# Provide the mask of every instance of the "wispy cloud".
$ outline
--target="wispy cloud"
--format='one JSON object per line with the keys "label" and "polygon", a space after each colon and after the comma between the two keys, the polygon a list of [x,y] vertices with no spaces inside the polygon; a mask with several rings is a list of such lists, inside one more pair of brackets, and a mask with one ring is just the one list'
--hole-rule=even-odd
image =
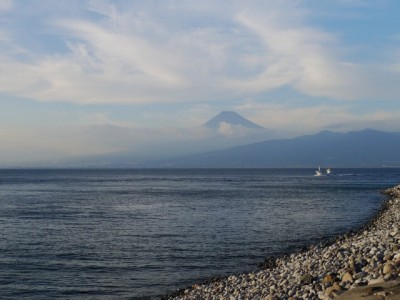
{"label": "wispy cloud", "polygon": [[[134,104],[221,100],[243,97],[288,85],[306,95],[329,97],[333,99],[393,98],[398,96],[399,75],[387,65],[351,62],[345,59],[340,37],[308,22],[311,10],[295,1],[255,1],[248,3],[233,1],[223,5],[207,1],[200,6],[171,1],[156,4],[152,2],[145,3],[96,1],[83,1],[72,4],[85,9],[73,16],[55,9],[53,15],[40,15],[46,20],[48,39],[63,43],[66,48],[62,51],[49,49],[46,53],[28,49],[21,39],[12,40],[14,48],[25,49],[25,53],[16,57],[8,52],[0,50],[2,69],[0,76],[0,91],[41,101],[62,101],[78,103],[130,103]],[[13,6],[11,1],[3,1],[0,7],[4,12]],[[22,3],[18,2],[17,10],[24,10]],[[47,2],[52,8],[57,4]]]}

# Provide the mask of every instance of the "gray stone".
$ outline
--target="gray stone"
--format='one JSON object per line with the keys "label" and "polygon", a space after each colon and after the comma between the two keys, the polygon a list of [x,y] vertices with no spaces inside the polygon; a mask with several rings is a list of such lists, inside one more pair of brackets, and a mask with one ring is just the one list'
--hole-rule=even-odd
{"label": "gray stone", "polygon": [[362,271],[363,272],[360,272],[356,274],[354,274],[353,278],[356,279],[361,279],[365,277],[366,277],[367,273]]}
{"label": "gray stone", "polygon": [[300,279],[300,283],[306,285],[311,284],[313,282],[314,278],[313,276],[308,273],[306,274]]}

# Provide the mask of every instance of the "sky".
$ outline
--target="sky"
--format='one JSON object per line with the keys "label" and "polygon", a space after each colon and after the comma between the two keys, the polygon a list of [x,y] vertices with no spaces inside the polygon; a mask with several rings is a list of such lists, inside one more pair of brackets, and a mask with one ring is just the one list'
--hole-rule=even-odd
{"label": "sky", "polygon": [[[393,0],[364,1],[354,0],[321,1],[317,0],[245,1],[234,0],[218,1],[206,0],[202,1],[68,0],[0,0],[0,163],[55,159],[69,156],[137,149],[138,153],[168,141],[173,143],[213,137],[217,134],[205,131],[199,127],[222,110],[232,110],[276,133],[308,134],[327,129],[337,131],[357,130],[369,127],[389,131],[400,131],[400,2]],[[224,132],[216,133],[226,138],[232,137],[232,132],[242,135],[243,131],[228,129],[229,136]]]}

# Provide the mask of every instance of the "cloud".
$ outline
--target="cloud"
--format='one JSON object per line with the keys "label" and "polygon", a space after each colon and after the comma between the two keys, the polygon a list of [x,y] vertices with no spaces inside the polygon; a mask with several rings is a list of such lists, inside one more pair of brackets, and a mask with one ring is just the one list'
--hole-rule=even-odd
{"label": "cloud", "polygon": [[13,1],[11,0],[2,0],[0,3],[0,12],[10,10],[12,7],[13,9]]}
{"label": "cloud", "polygon": [[311,106],[293,107],[292,104],[266,104],[249,100],[235,107],[239,112],[250,115],[255,122],[267,128],[278,129],[282,133],[286,131],[295,134],[301,134],[319,131],[322,129],[328,129],[336,131],[342,131],[357,130],[367,128],[372,128],[391,131],[396,130],[400,130],[400,121],[398,117],[400,114],[400,109],[395,109],[388,111],[381,109],[372,112],[366,111],[360,111],[350,103],[350,104],[339,106],[332,104],[315,105]]}
{"label": "cloud", "polygon": [[[309,20],[314,11],[297,1],[254,1],[247,3],[232,0],[223,4],[206,1],[200,5],[171,1],[156,4],[152,2],[140,3],[128,1],[83,1],[75,3],[69,12],[65,12],[49,0],[44,9],[32,11],[32,18],[38,23],[30,29],[39,46],[33,47],[19,36],[14,35],[9,48],[20,49],[18,56],[14,51],[0,50],[2,69],[0,76],[0,91],[7,94],[48,102],[59,101],[87,104],[112,103],[142,104],[235,99],[285,86],[291,86],[305,95],[337,99],[392,98],[399,96],[397,87],[400,83],[398,72],[389,65],[354,62],[346,60],[343,53],[345,48],[338,35],[312,24]],[[4,11],[12,6],[12,1],[3,1],[0,7]],[[5,35],[13,34],[13,24],[7,24]],[[24,9],[22,3],[16,2],[21,13],[21,19]],[[52,48],[57,43],[64,47]]]}
{"label": "cloud", "polygon": [[217,129],[217,133],[224,137],[231,138],[237,138],[242,137],[249,136],[261,133],[263,130],[247,128],[242,126],[243,125],[235,125],[225,122],[221,122],[220,124],[219,122],[219,126]]}
{"label": "cloud", "polygon": [[238,22],[258,36],[263,45],[263,50],[259,52],[258,63],[264,66],[263,70],[253,77],[232,81],[231,85],[239,86],[250,92],[257,90],[261,92],[287,85],[306,95],[317,97],[326,97],[342,100],[379,98],[384,99],[392,99],[399,96],[396,86],[400,85],[400,80],[397,72],[393,72],[389,64],[380,64],[358,63],[347,61],[343,56],[344,52],[344,46],[340,44],[339,37],[320,28],[307,25],[305,21],[310,12],[303,10],[299,7],[299,11],[294,11],[292,6],[287,9],[278,9],[267,15],[262,8],[259,12],[247,11],[237,16]]}

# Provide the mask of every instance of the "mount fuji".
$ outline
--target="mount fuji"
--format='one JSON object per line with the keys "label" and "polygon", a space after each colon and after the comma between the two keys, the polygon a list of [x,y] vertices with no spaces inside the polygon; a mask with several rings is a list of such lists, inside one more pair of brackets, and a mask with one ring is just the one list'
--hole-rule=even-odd
{"label": "mount fuji", "polygon": [[222,111],[222,112],[204,124],[203,126],[212,129],[218,129],[221,125],[221,123],[226,123],[230,125],[237,126],[241,126],[245,128],[252,129],[265,129],[265,128],[257,124],[252,122],[233,111]]}

